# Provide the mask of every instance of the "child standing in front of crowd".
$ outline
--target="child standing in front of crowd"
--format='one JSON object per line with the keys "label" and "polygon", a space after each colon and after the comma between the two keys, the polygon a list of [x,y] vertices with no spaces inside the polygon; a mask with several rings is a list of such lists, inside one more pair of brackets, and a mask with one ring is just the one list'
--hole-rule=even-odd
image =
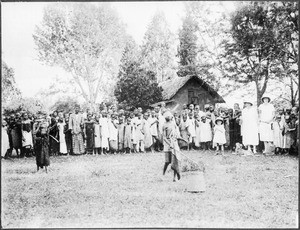
{"label": "child standing in front of crowd", "polygon": [[280,154],[282,153],[283,145],[283,135],[282,133],[284,126],[282,119],[282,116],[279,114],[278,114],[275,119],[275,120],[272,124],[273,134],[274,138],[275,154]]}
{"label": "child standing in front of crowd", "polygon": [[125,126],[124,133],[124,148],[126,151],[126,153],[130,153],[130,150],[132,146],[133,136],[133,130],[134,128],[131,122],[131,118],[129,116],[127,119],[127,122]]}
{"label": "child standing in front of crowd", "polygon": [[215,119],[216,124],[214,128],[214,132],[213,143],[215,147],[216,145],[216,155],[220,154],[219,153],[219,146],[221,150],[221,155],[225,154],[224,153],[224,144],[226,143],[226,139],[225,130],[223,123],[223,119],[219,117]]}
{"label": "child standing in front of crowd", "polygon": [[201,142],[200,143],[201,148],[206,149],[204,150],[209,150],[211,146],[212,136],[212,129],[210,117],[207,115],[202,115],[201,118],[201,120],[199,124],[200,130],[200,138],[199,138]]}

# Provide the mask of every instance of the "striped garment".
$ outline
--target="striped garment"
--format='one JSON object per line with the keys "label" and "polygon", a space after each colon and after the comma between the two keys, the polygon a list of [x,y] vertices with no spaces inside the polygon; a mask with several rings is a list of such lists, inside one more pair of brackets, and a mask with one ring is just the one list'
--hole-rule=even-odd
{"label": "striped garment", "polygon": [[72,138],[73,152],[76,155],[83,154],[85,151],[84,143],[82,133],[77,133],[79,134],[73,134]]}

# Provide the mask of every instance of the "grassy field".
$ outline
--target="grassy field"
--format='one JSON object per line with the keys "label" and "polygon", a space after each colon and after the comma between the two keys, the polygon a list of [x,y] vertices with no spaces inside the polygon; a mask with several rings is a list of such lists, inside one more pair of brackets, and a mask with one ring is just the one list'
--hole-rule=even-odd
{"label": "grassy field", "polygon": [[172,182],[172,174],[170,170],[163,177],[162,170],[164,162],[164,153],[155,153],[100,156],[68,156],[52,157],[48,175],[43,171],[36,172],[35,159],[31,158],[24,159],[2,160],[2,227],[7,228],[67,227],[205,227],[250,228],[291,228],[298,227],[298,158],[286,156],[238,156],[228,153],[224,156],[216,156],[211,152],[190,151],[192,152],[183,152],[193,159],[202,161],[205,165],[206,193],[190,193],[185,191],[188,178],[187,173],[183,173],[180,181]]}

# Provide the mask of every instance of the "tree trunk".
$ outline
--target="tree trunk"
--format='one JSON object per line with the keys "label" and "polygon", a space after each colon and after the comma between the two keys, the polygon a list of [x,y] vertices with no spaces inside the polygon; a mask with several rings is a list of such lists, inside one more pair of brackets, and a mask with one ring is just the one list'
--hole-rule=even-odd
{"label": "tree trunk", "polygon": [[293,108],[295,105],[294,91],[293,84],[292,76],[290,76],[290,81],[291,85],[290,90],[291,88],[291,104]]}
{"label": "tree trunk", "polygon": [[257,87],[256,86],[257,90],[257,108],[261,103],[261,99],[263,95],[264,92],[263,92],[260,90],[258,85],[256,85]]}

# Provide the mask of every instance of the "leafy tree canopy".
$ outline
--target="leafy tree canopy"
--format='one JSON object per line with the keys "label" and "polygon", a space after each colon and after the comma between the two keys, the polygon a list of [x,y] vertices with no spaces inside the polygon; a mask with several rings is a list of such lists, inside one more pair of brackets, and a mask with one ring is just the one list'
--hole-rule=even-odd
{"label": "leafy tree canopy", "polygon": [[71,73],[73,78],[80,88],[82,95],[87,102],[94,105],[100,91],[110,92],[109,91],[113,85],[114,79],[117,74],[122,51],[124,47],[124,39],[125,31],[124,26],[119,19],[116,12],[106,3],[102,3],[97,5],[89,3],[57,4],[50,5],[45,9],[42,24],[37,27],[33,36],[39,55],[39,60],[47,64],[62,67],[66,72]]}
{"label": "leafy tree canopy", "polygon": [[117,83],[117,86],[115,90],[115,95],[117,99],[119,104],[123,107],[127,106],[132,107],[139,107],[146,108],[150,105],[158,101],[162,101],[162,88],[158,86],[154,72],[143,70],[138,62],[133,62],[126,68],[126,72],[121,74]]}

